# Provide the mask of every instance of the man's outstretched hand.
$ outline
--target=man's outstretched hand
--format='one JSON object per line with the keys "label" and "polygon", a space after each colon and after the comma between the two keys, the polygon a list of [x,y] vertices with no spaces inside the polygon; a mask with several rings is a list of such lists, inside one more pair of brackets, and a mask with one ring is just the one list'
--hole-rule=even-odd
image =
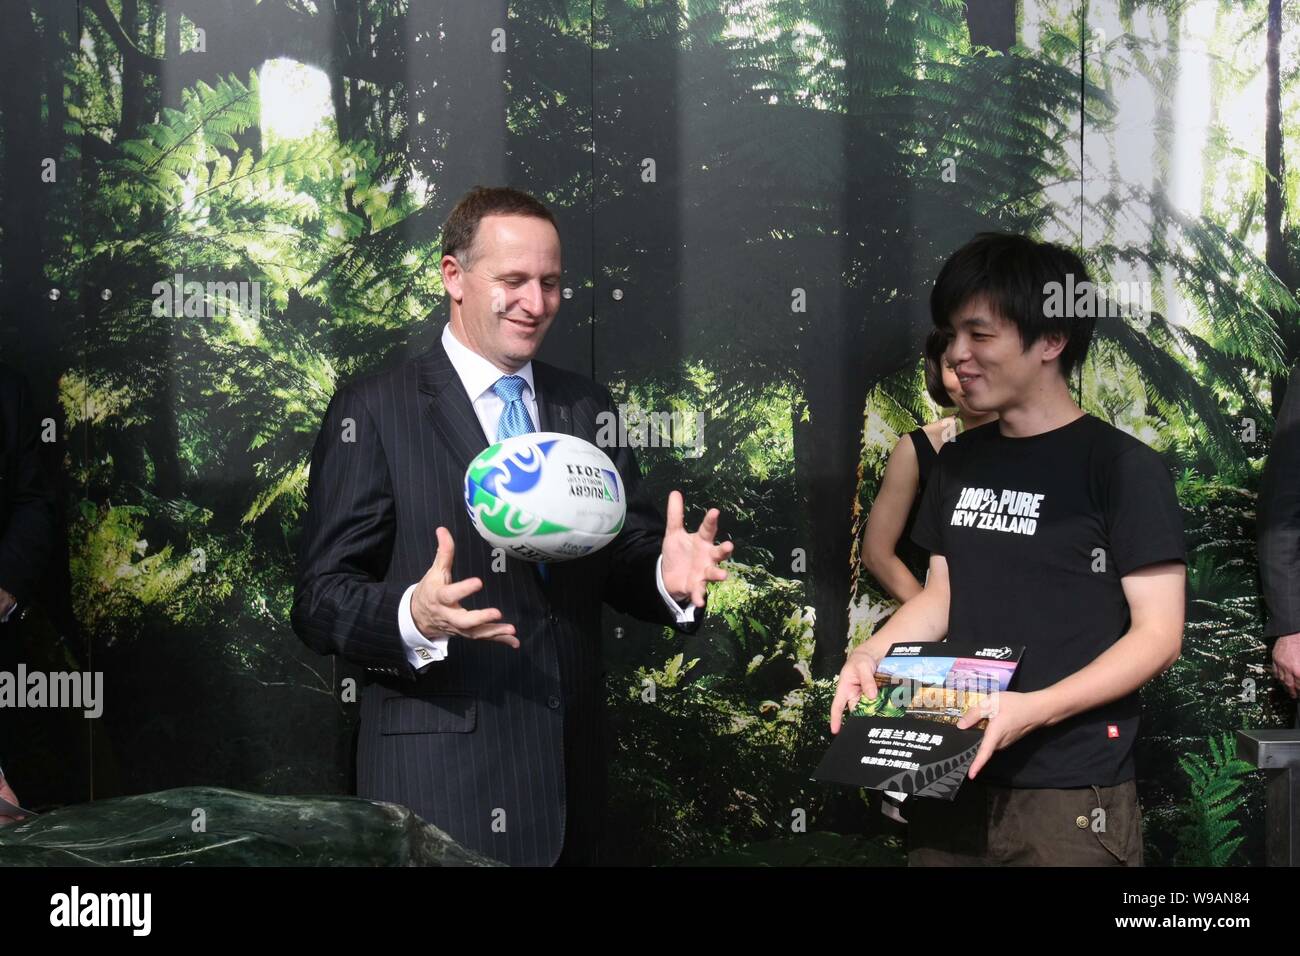
{"label": "man's outstretched hand", "polygon": [[688,532],[683,524],[684,502],[680,492],[675,490],[670,493],[667,509],[666,530],[663,542],[661,572],[665,588],[679,603],[689,598],[696,608],[704,605],[708,582],[725,580],[728,574],[719,565],[735,550],[732,542],[715,543],[718,527],[719,509],[709,509],[696,532]]}
{"label": "man's outstretched hand", "polygon": [[454,554],[454,543],[450,533],[445,527],[437,527],[438,548],[433,563],[412,594],[410,605],[412,618],[418,630],[429,639],[455,634],[466,638],[494,640],[518,649],[520,645],[513,625],[501,621],[502,613],[497,609],[468,610],[461,607],[460,601],[482,589],[483,579],[473,578],[453,583],[451,573]]}

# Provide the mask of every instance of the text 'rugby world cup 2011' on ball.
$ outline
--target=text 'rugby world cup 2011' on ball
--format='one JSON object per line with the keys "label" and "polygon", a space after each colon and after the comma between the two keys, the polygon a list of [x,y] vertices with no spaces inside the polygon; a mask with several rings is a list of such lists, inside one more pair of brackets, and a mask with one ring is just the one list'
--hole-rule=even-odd
{"label": "text 'rugby world cup 2011' on ball", "polygon": [[572,435],[550,432],[534,432],[505,439],[488,447],[471,462],[465,475],[465,503],[476,529],[487,542],[514,557],[535,562],[561,561],[589,555],[612,541],[622,528],[626,514],[626,496],[623,482],[611,459],[595,445]]}

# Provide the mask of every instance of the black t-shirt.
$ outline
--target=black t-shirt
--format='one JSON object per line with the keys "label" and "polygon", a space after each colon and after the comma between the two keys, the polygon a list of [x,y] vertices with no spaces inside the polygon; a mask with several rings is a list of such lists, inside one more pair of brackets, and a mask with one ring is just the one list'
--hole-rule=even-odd
{"label": "black t-shirt", "polygon": [[[947,560],[950,585],[949,639],[966,643],[1023,645],[1026,649],[1010,689],[1025,692],[1042,689],[1082,669],[1122,637],[1131,621],[1120,578],[1148,564],[1185,558],[1181,513],[1170,474],[1157,454],[1138,440],[1087,413],[1069,424],[1031,437],[1003,436],[996,421],[969,431],[945,445],[925,493],[913,534],[915,543]],[[1134,777],[1132,750],[1138,725],[1139,701],[1136,693],[1031,733],[992,757],[980,777],[990,783],[1018,787],[1112,786]]]}

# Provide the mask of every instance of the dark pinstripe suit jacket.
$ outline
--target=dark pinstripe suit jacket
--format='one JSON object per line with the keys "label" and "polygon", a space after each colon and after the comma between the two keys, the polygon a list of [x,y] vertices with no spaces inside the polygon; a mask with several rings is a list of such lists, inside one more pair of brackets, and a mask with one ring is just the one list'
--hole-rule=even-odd
{"label": "dark pinstripe suit jacket", "polygon": [[[493,571],[491,548],[473,529],[463,498],[463,476],[471,459],[489,445],[467,395],[441,343],[395,370],[348,385],[334,395],[314,447],[292,620],[294,629],[310,647],[364,665],[372,676],[363,693],[357,761],[358,795],[405,805],[470,848],[511,864],[552,864],[566,845],[570,856],[592,860],[604,807],[604,731],[600,630],[601,602],[646,620],[694,632],[704,614],[698,609],[694,625],[676,625],[655,585],[655,567],[664,534],[664,521],[640,485],[638,467],[630,448],[611,455],[625,481],[629,513],[616,541],[587,558],[552,565],[545,585],[533,565],[508,559],[503,572]],[[434,559],[438,525],[447,526],[455,542],[453,580],[481,577],[485,588],[462,603],[468,608],[497,607],[515,628],[522,647],[451,637],[447,657],[418,675],[409,664],[398,628],[398,605],[405,589],[424,575]],[[578,375],[534,361],[540,430],[570,433],[595,442],[598,412],[615,410],[608,390]]]}
{"label": "dark pinstripe suit jacket", "polygon": [[1268,617],[1264,635],[1270,639],[1300,631],[1300,365],[1291,373],[1261,482],[1257,511],[1260,574]]}

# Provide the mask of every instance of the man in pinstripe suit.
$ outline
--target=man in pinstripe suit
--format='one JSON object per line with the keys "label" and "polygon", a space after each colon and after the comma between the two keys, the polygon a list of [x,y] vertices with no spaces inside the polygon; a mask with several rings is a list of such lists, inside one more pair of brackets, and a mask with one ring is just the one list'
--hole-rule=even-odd
{"label": "man in pinstripe suit", "polygon": [[560,306],[560,239],[551,213],[534,198],[514,190],[476,188],[459,202],[444,227],[442,277],[450,299],[450,321],[438,346],[395,370],[342,387],[332,399],[312,454],[308,504],[292,618],[294,629],[310,647],[364,665],[372,676],[363,693],[357,761],[358,795],[406,805],[471,849],[514,864],[597,863],[605,775],[600,640],[600,604],[690,633],[699,628],[708,582],[726,579],[721,565],[733,545],[714,543],[719,513],[711,508],[695,534],[684,529],[682,496],[671,492],[666,525],[638,482],[638,468],[631,448],[608,449],[627,486],[625,527],[610,545],[586,558],[541,567],[496,556],[473,529],[463,501],[463,475],[472,458],[500,436],[536,430],[567,432],[596,443],[598,414],[615,410],[608,390],[581,376],[532,360]]}
{"label": "man in pinstripe suit", "polygon": [[1272,444],[1262,479],[1258,502],[1258,528],[1259,566],[1268,618],[1264,633],[1265,641],[1272,645],[1273,672],[1294,700],[1300,690],[1300,369],[1299,365],[1291,374],[1278,417]]}

